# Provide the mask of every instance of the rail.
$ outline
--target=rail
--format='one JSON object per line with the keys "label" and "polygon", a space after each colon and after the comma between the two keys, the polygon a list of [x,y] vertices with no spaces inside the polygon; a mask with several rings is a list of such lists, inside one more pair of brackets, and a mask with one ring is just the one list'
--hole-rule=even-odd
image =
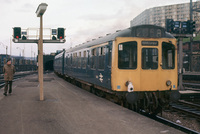
{"label": "rail", "polygon": [[175,123],[166,119],[163,118],[159,116],[154,116],[156,117],[151,117],[151,118],[164,124],[172,127],[179,130],[188,134],[199,134],[199,132],[193,130],[183,126]]}
{"label": "rail", "polygon": [[144,113],[140,113],[143,115],[149,118],[159,122],[165,125],[167,125],[174,128],[179,130],[188,134],[198,134],[200,133],[196,131],[183,126],[173,122],[157,115],[153,115]]}
{"label": "rail", "polygon": [[194,117],[198,119],[200,119],[200,105],[191,103],[192,102],[183,101],[185,100],[181,100],[176,103],[172,103],[171,105],[174,110],[178,111],[190,116]]}
{"label": "rail", "polygon": [[183,86],[186,88],[190,88],[199,90],[198,89],[200,90],[200,84],[198,83],[183,83]]}

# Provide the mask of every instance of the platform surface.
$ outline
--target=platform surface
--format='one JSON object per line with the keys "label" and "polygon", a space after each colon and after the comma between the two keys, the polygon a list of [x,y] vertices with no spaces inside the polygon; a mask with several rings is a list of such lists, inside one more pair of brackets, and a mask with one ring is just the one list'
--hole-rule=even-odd
{"label": "platform surface", "polygon": [[13,94],[10,96],[3,96],[3,87],[0,91],[0,134],[179,134],[184,133],[175,129],[157,122],[132,111],[115,104],[107,100],[94,95],[69,83],[58,77],[52,73],[44,75],[44,101],[39,101],[39,89],[37,79],[37,75],[32,75],[22,78],[18,80],[13,83]]}
{"label": "platform surface", "polygon": [[188,90],[183,90],[179,91],[181,94],[200,94],[200,91]]}

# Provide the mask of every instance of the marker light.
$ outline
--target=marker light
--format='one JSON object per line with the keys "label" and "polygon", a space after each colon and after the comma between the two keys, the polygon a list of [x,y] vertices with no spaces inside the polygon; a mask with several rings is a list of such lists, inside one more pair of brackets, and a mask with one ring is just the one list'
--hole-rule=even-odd
{"label": "marker light", "polygon": [[169,79],[166,83],[167,86],[170,86],[171,85],[171,81]]}

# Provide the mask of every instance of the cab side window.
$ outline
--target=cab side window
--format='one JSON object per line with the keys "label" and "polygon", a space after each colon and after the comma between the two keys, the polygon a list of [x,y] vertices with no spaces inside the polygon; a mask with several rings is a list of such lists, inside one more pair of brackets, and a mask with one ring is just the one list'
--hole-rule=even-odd
{"label": "cab side window", "polygon": [[175,49],[174,45],[169,43],[163,42],[162,45],[162,69],[174,69],[175,67]]}

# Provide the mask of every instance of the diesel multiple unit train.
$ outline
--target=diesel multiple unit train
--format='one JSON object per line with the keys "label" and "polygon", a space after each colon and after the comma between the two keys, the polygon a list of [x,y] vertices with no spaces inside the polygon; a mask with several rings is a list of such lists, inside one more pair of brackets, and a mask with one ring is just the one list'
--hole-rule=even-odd
{"label": "diesel multiple unit train", "polygon": [[164,28],[152,25],[139,25],[120,31],[116,31],[116,33],[107,35],[91,41],[63,51],[55,56],[54,63],[54,72],[64,77],[70,81],[74,81],[79,85],[85,85],[89,86],[91,91],[95,93],[109,94],[117,97],[120,104],[127,105],[137,110],[140,109],[144,110],[149,113],[157,113],[161,111],[162,107],[168,105],[170,100],[174,101],[179,99],[180,95],[177,89],[178,82],[177,73],[177,43],[175,38],[171,34],[166,32]]}

